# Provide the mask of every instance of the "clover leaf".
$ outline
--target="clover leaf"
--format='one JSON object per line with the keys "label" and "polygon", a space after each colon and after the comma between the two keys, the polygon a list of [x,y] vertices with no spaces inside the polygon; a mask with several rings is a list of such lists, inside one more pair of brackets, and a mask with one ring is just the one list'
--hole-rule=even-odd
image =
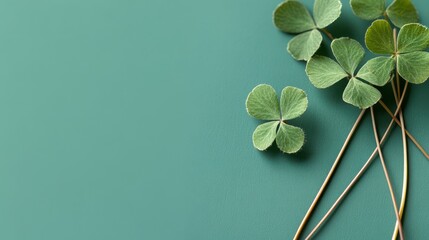
{"label": "clover leaf", "polygon": [[313,11],[314,15],[314,20],[312,17],[306,7],[301,2],[294,0],[287,0],[279,5],[274,12],[274,22],[277,28],[284,32],[300,34],[290,40],[288,44],[287,51],[297,60],[304,60],[306,61],[311,58],[320,47],[322,40],[322,36],[319,30],[324,28],[331,24],[340,16],[342,4],[340,0],[315,0]]}
{"label": "clover leaf", "polygon": [[356,16],[357,16],[365,20],[372,20],[378,18],[384,14],[386,6],[386,0],[351,0],[350,3],[352,10]]}
{"label": "clover leaf", "polygon": [[356,69],[363,58],[365,53],[363,47],[355,40],[348,38],[341,38],[333,40],[331,47],[332,51],[337,62],[330,58],[322,56],[314,56],[307,62],[306,71],[310,81],[316,88],[326,88],[331,86],[348,76],[349,81],[343,93],[343,100],[348,103],[363,109],[370,107],[379,101],[381,97],[381,93],[371,85],[381,86],[385,85],[389,80],[394,66],[394,61],[392,57],[378,57],[370,60],[356,73]]}
{"label": "clover leaf", "polygon": [[419,17],[416,9],[411,0],[395,0],[386,10],[387,15],[395,26],[400,27],[401,27],[406,24],[411,23],[418,23],[419,21]]}
{"label": "clover leaf", "polygon": [[395,26],[400,27],[406,24],[411,23],[418,23],[419,19],[417,11],[411,0],[394,0],[386,9],[386,0],[351,0],[350,4],[354,13],[359,17],[365,20],[373,20],[382,16],[386,14]]}
{"label": "clover leaf", "polygon": [[404,25],[400,30],[397,36],[397,42],[395,47],[395,39],[392,28],[386,20],[375,20],[368,29],[365,36],[365,42],[368,49],[372,52],[378,54],[386,54],[391,55],[395,62],[399,75],[404,79],[415,84],[420,84],[426,81],[429,77],[429,52],[423,51],[429,47],[429,30],[427,27],[420,24],[414,23]]}
{"label": "clover leaf", "polygon": [[299,117],[306,111],[308,103],[307,96],[303,90],[293,87],[287,87],[282,90],[280,100],[279,102],[276,92],[270,85],[262,84],[255,87],[248,96],[246,102],[246,108],[248,113],[256,119],[269,121],[258,126],[253,133],[253,144],[255,148],[262,151],[270,147],[275,140],[278,147],[282,152],[289,153],[294,153],[300,150],[304,143],[304,132],[301,128],[290,125],[285,121]]}

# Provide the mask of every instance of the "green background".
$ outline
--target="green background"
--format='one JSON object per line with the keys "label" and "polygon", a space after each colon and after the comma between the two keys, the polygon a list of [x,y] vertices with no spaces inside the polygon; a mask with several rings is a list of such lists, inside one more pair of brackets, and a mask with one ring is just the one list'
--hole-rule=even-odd
{"label": "green background", "polygon": [[[119,239],[224,239],[291,239],[360,110],[341,102],[341,92],[346,83],[324,91],[313,88],[304,74],[304,63],[293,61],[284,48],[291,36],[277,31],[272,24],[272,12],[280,1],[230,0],[205,1],[107,0],[0,0],[0,239],[16,240]],[[288,84],[307,90],[310,104],[307,112],[292,123],[305,129],[307,136],[304,149],[296,155],[283,155],[274,148],[260,153],[252,147],[251,134],[259,122],[247,116],[244,104],[248,92],[259,83],[269,83],[279,91]],[[390,199],[381,166],[378,159],[332,217],[317,235],[317,239],[389,239],[395,221]],[[428,235],[429,163],[410,143],[410,185],[404,228],[407,239],[423,239]],[[368,114],[309,225],[313,226],[358,170],[375,147]],[[429,134],[425,124],[429,119],[429,87],[427,83],[412,87],[405,112],[408,129],[429,149]],[[348,2],[343,0],[343,12],[339,20],[328,28],[336,36],[350,36],[362,42],[368,22],[357,19],[351,12]],[[398,195],[400,191],[402,172],[400,129],[396,128],[384,151]],[[415,0],[423,23],[429,24],[429,9],[423,0]],[[388,119],[378,106],[380,127],[385,128]],[[325,43],[322,52],[328,52]],[[307,7],[313,2],[306,0]]]}

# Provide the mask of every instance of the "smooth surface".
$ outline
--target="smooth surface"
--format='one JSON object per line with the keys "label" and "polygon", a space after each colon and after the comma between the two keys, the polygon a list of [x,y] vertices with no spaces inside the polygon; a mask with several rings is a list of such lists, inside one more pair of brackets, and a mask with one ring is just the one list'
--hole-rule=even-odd
{"label": "smooth surface", "polygon": [[[1,0],[0,5],[0,147],[0,239],[17,240],[114,240],[118,239],[177,240],[201,239],[226,240],[291,239],[360,110],[341,102],[341,95],[346,81],[326,90],[315,89],[305,76],[303,63],[294,61],[287,53],[286,46],[292,35],[283,34],[274,28],[271,17],[274,9],[281,1],[227,0],[210,1],[100,0],[63,0],[59,1]],[[274,148],[263,153],[253,149],[251,135],[259,122],[247,116],[244,103],[247,95],[260,82],[273,85],[278,92],[288,85],[306,89],[309,99],[309,108],[303,116],[289,122],[306,130],[306,143],[302,152],[291,156],[282,154]],[[393,230],[395,219],[381,165],[377,160],[330,220],[314,239],[389,239]],[[410,142],[410,184],[404,224],[406,239],[424,239],[428,235],[429,163]],[[368,114],[309,226],[313,226],[375,148]],[[429,148],[428,119],[429,83],[412,87],[405,112],[408,128],[423,145]],[[348,3],[343,0],[343,12],[339,20],[329,27],[335,36],[349,36],[362,42],[365,28],[370,24],[353,16]],[[385,156],[398,197],[400,192],[402,169],[402,150],[399,127],[394,132],[385,149]],[[425,0],[415,1],[424,25],[429,23],[429,9]],[[386,127],[388,116],[376,107],[382,128]],[[390,86],[385,90],[391,100]],[[327,52],[326,38],[322,54]]]}

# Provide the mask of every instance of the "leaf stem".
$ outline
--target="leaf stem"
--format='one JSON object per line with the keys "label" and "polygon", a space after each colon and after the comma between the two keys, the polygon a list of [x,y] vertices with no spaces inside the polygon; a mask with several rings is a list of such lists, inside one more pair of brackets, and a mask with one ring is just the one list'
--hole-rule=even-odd
{"label": "leaf stem", "polygon": [[396,224],[398,225],[399,229],[400,239],[403,240],[404,238],[402,225],[401,220],[401,218],[399,214],[395,196],[393,188],[391,183],[390,178],[385,162],[384,157],[382,152],[378,135],[377,130],[375,117],[373,107],[371,107],[371,116],[374,135],[380,160],[385,176],[389,189],[390,194],[391,196],[394,209],[397,221]]}
{"label": "leaf stem", "polygon": [[[407,197],[408,181],[408,173],[409,169],[408,164],[408,148],[406,136],[405,131],[405,123],[402,108],[398,107],[400,109],[399,113],[401,124],[403,147],[403,155],[404,153],[403,159],[404,163],[403,172],[403,182],[401,198],[399,213],[399,221],[395,224],[395,228],[391,239],[396,239],[398,232],[398,230],[401,237],[401,225],[400,221],[402,218],[404,210]],[[396,65],[395,74],[396,78],[397,94],[399,95],[401,94],[400,85],[400,79],[398,69],[398,61],[396,56],[395,61]],[[393,30],[393,36],[395,49],[395,53],[399,52],[398,51],[397,46],[397,31],[395,27]],[[397,99],[396,101],[397,105],[398,103]]]}
{"label": "leaf stem", "polygon": [[[406,129],[405,128],[405,132],[408,137],[416,146],[427,159],[429,160],[429,155],[421,145],[410,132]],[[402,130],[402,125],[400,121],[394,116],[392,112],[382,100],[378,100],[380,101],[378,102],[384,109],[393,119],[398,125]],[[393,75],[391,80],[392,86],[392,90],[395,100],[396,104],[398,104],[398,95],[396,91],[394,82],[393,77],[394,77]],[[400,76],[396,75],[397,78]],[[402,113],[402,109],[400,113],[401,114]]]}
{"label": "leaf stem", "polygon": [[357,118],[346,139],[330,170],[312,203],[310,206],[301,222],[299,227],[294,237],[294,240],[298,240],[315,207],[331,179],[344,153],[347,148],[349,143],[353,136],[363,117],[366,111],[365,109],[361,111],[361,112]]}
{"label": "leaf stem", "polygon": [[321,28],[323,29],[319,29],[324,33],[325,33],[327,37],[331,40],[334,40],[335,39],[331,33],[325,28]]}
{"label": "leaf stem", "polygon": [[[403,186],[402,190],[400,207],[399,212],[399,216],[401,220],[403,215],[403,214],[407,197],[408,181],[408,173],[409,169],[408,164],[408,148],[407,141],[404,129],[405,129],[405,124],[402,109],[399,114],[400,114],[401,125],[402,135],[404,160],[403,181]],[[392,238],[392,239],[396,239],[399,229],[399,234],[401,230],[401,228],[400,224],[396,223],[394,232]]]}
{"label": "leaf stem", "polygon": [[[396,84],[398,97],[400,94],[400,87],[399,74],[397,68],[398,70],[397,57],[398,50],[397,47],[397,32],[396,28],[393,28],[393,39],[395,51],[395,55],[396,69],[395,73],[396,77]],[[395,100],[398,102],[398,99]]]}
{"label": "leaf stem", "polygon": [[[370,165],[377,154],[377,149],[374,149],[373,153],[371,155],[363,166],[349,184],[337,199],[331,207],[318,223],[306,238],[306,240],[310,239],[322,225],[334,211],[339,205],[348,193],[357,182]],[[392,119],[383,135],[382,140],[381,138],[380,145],[381,145],[386,141],[389,134],[393,126],[394,120],[395,119]],[[397,108],[395,112],[394,116],[397,116],[398,113],[401,108],[405,95],[407,91],[408,84],[408,80],[404,86],[404,90],[403,92]]]}
{"label": "leaf stem", "polygon": [[[405,132],[408,137],[416,146],[427,159],[429,160],[429,155],[421,145],[411,133],[406,129],[405,128]],[[398,118],[394,117],[393,113],[392,112],[382,100],[380,100],[379,103],[385,110],[389,115],[398,125],[402,130],[402,125]]]}
{"label": "leaf stem", "polygon": [[385,20],[389,21],[390,20],[388,16],[386,11],[383,12],[383,18],[384,16]]}
{"label": "leaf stem", "polygon": [[395,88],[394,78],[393,80],[392,78],[391,82],[392,88],[392,92],[393,92],[396,104],[398,103],[398,94]]}

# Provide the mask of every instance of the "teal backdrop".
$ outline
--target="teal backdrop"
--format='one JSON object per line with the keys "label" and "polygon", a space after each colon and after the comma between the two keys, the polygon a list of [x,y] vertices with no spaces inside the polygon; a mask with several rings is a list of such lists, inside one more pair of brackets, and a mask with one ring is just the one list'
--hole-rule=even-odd
{"label": "teal backdrop", "polygon": [[[195,0],[173,1],[138,0],[0,0],[0,239],[11,240],[141,240],[220,240],[291,239],[331,165],[359,111],[341,101],[341,93],[345,83],[328,90],[317,90],[309,83],[304,72],[304,63],[295,61],[286,53],[286,45],[292,36],[277,31],[272,22],[272,12],[281,0],[256,1],[252,0]],[[253,87],[261,83],[272,84],[279,93],[284,86],[296,86],[308,92],[309,106],[307,112],[292,123],[306,130],[306,142],[302,151],[295,155],[283,155],[273,148],[264,153],[254,150],[250,136],[259,122],[249,117],[245,110],[245,98]],[[395,223],[394,213],[381,165],[377,159],[336,212],[316,235],[316,239],[389,239]],[[404,224],[406,239],[425,239],[429,233],[429,161],[410,143],[410,184]],[[305,233],[308,233],[363,164],[375,147],[369,116],[367,114]],[[429,83],[412,86],[405,110],[407,127],[428,150],[429,88]],[[369,23],[354,16],[347,1],[343,1],[343,12],[339,20],[329,27],[334,36],[349,36],[363,42],[364,32]],[[397,195],[400,195],[402,176],[402,150],[400,129],[396,127],[384,149]],[[425,0],[415,0],[423,24],[429,24],[429,8]],[[386,128],[388,116],[377,106],[380,128]],[[326,40],[321,53],[329,53]],[[313,0],[304,0],[306,6],[311,6]],[[386,101],[392,102],[390,95],[385,95]]]}

